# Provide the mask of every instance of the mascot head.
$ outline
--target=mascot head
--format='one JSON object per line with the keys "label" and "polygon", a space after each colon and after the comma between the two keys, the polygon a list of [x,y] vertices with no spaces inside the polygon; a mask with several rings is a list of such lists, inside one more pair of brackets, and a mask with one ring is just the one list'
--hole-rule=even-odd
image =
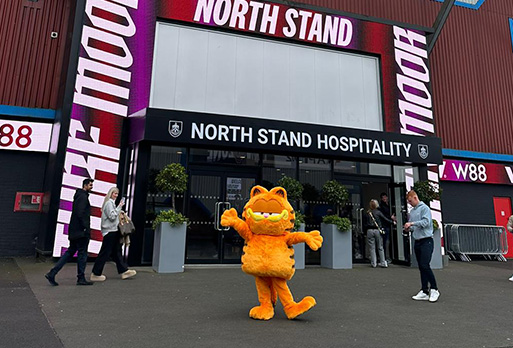
{"label": "mascot head", "polygon": [[269,191],[265,188],[261,186],[256,186],[252,188],[249,202],[245,206],[242,216],[254,234],[279,235],[290,233],[294,226],[295,216],[294,210],[287,200],[287,194],[285,189],[281,187],[275,187]]}

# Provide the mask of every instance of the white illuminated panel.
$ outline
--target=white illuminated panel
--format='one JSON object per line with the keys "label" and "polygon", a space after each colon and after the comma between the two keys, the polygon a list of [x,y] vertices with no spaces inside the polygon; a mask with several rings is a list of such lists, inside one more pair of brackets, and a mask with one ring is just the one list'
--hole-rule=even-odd
{"label": "white illuminated panel", "polygon": [[18,150],[25,151],[48,152],[50,143],[52,128],[52,124],[32,122],[24,122],[0,119],[0,150]]}

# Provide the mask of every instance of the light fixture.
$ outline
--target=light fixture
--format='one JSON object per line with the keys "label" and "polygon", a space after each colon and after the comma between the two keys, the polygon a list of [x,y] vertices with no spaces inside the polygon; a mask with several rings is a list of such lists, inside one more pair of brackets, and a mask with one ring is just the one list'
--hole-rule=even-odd
{"label": "light fixture", "polygon": [[182,154],[182,151],[177,151],[176,153],[180,155]]}

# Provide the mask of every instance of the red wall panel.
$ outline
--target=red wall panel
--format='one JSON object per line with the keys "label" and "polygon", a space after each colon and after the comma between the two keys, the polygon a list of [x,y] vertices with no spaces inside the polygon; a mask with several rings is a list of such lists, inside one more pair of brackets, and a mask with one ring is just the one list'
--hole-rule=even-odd
{"label": "red wall panel", "polygon": [[[65,62],[66,46],[70,39],[71,0],[62,0],[58,1],[46,0],[31,1],[27,0],[0,1],[0,63],[0,104],[26,107],[56,109],[59,102],[59,87]],[[54,39],[50,36],[52,32],[57,32],[58,36]]]}
{"label": "red wall panel", "polygon": [[[513,154],[513,55],[508,17],[513,17],[513,0],[486,0],[478,10],[458,6],[454,6],[430,57],[434,108],[438,135],[442,138],[442,144],[444,148],[490,153]],[[440,2],[425,0],[300,0],[299,3],[322,7],[426,27],[432,26],[442,5]]]}

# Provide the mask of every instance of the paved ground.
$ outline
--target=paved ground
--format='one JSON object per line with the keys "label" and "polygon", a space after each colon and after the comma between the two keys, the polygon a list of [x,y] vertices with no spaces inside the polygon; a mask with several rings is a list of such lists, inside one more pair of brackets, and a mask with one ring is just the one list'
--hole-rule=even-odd
{"label": "paved ground", "polygon": [[[289,286],[297,299],[312,294],[319,304],[293,322],[285,318],[281,305],[277,305],[275,318],[266,322],[248,318],[248,310],[257,303],[253,279],[236,268],[188,268],[181,274],[155,274],[148,268],[136,268],[139,272],[135,279],[120,281],[112,264],[106,266],[107,281],[87,287],[75,286],[76,264],[68,264],[58,276],[59,287],[51,287],[43,276],[53,262],[40,263],[31,258],[14,260],[0,259],[0,347],[267,347],[487,347],[513,347],[513,283],[507,280],[513,269],[511,262],[482,261],[469,263],[452,262],[443,270],[435,271],[441,292],[440,301],[435,303],[413,301],[410,297],[420,288],[418,270],[394,265],[387,269],[374,269],[361,264],[352,270],[332,270],[315,267],[297,271]],[[88,263],[87,274],[93,266]]]}

